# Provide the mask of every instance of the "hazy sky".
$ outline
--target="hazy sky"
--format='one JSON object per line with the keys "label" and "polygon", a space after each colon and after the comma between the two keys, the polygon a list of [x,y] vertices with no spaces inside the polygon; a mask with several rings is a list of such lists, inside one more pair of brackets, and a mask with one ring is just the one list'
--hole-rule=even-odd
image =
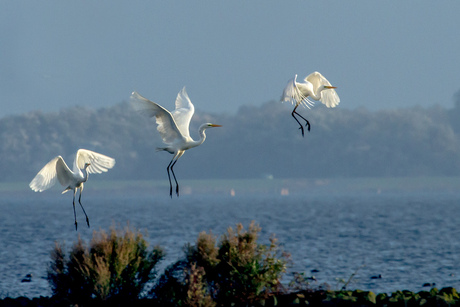
{"label": "hazy sky", "polygon": [[78,105],[97,107],[109,106],[127,100],[133,89],[170,109],[179,90],[185,85],[196,108],[213,112],[236,111],[240,105],[257,105],[279,98],[287,81],[297,73],[302,78],[314,70],[321,71],[338,90],[342,108],[365,106],[371,110],[419,105],[426,106],[438,103],[446,107],[453,106],[453,95],[460,90],[460,1],[329,1],[102,1],[23,1],[5,0],[0,2],[0,97],[2,104],[0,116],[38,110],[47,112]]}

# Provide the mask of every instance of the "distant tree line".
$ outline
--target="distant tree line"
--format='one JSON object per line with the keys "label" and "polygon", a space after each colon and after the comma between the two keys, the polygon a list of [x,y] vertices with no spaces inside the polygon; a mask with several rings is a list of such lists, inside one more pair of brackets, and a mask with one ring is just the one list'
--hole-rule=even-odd
{"label": "distant tree line", "polygon": [[[318,105],[311,110],[299,109],[311,123],[311,130],[302,138],[298,125],[289,114],[293,106],[272,101],[258,107],[250,106],[241,107],[235,114],[209,114],[198,110],[193,118],[190,131],[193,138],[197,138],[197,127],[204,122],[213,122],[224,126],[207,131],[207,140],[203,145],[186,153],[175,166],[176,174],[182,179],[228,178],[232,179],[265,177],[286,178],[375,177],[388,176],[460,176],[460,91],[456,96],[455,106],[451,109],[435,106],[427,108],[417,107],[389,110],[370,111],[364,108],[350,109],[340,108],[328,109]],[[145,118],[132,111],[128,103],[124,102],[111,107],[96,110],[78,107],[66,109],[53,113],[32,112],[22,115],[0,118],[0,168],[3,181],[30,181],[44,164],[57,155],[62,155],[70,167],[77,149],[86,148],[114,157],[117,162],[114,169],[103,175],[105,179],[129,180],[134,179],[166,179],[166,167],[172,156],[164,152],[155,152],[156,147],[161,145],[154,120]]]}

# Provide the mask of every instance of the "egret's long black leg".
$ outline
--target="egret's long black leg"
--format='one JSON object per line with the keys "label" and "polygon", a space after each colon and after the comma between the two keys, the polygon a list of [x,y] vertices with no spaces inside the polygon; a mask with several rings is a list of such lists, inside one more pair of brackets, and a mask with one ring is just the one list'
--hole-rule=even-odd
{"label": "egret's long black leg", "polygon": [[79,203],[86,217],[86,219],[88,227],[90,227],[89,219],[84,209],[84,208],[81,203],[81,190],[80,188]]}
{"label": "egret's long black leg", "polygon": [[310,124],[308,120],[298,113],[297,112],[293,112],[296,114],[304,120],[305,120],[306,123],[305,126],[308,127],[307,130],[310,131]]}
{"label": "egret's long black leg", "polygon": [[170,168],[174,178],[176,185],[176,194],[178,198],[179,196],[179,187],[175,174],[173,170],[173,167],[177,161],[176,159],[172,164]]}
{"label": "egret's long black leg", "polygon": [[174,159],[174,157],[170,162],[167,167],[167,172],[170,185],[170,196],[172,199],[172,184],[170,176],[170,170],[169,172],[172,162],[173,164]]}
{"label": "egret's long black leg", "polygon": [[297,114],[296,110],[298,106],[299,105],[296,105],[291,114],[294,119],[296,120],[300,127],[298,128],[301,129],[302,135],[304,138],[304,130],[303,126],[300,122],[296,117],[295,114],[299,116],[301,118],[306,122],[305,126],[307,127],[308,131],[310,131],[310,124],[308,120],[298,113]]}
{"label": "egret's long black leg", "polygon": [[300,127],[299,129],[301,129],[302,135],[304,138],[304,130],[303,126],[296,117],[295,114],[299,114],[295,112],[295,109],[294,109],[291,114],[294,119],[296,120]]}
{"label": "egret's long black leg", "polygon": [[77,232],[77,223],[76,214],[75,205],[75,201],[76,189],[74,190],[73,203],[74,218],[75,220],[75,228]]}

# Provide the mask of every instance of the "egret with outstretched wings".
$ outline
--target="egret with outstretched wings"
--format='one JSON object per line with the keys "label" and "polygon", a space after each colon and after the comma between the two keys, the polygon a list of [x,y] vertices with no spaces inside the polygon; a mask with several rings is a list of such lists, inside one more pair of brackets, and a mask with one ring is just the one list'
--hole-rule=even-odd
{"label": "egret with outstretched wings", "polygon": [[170,173],[171,172],[174,178],[176,186],[176,195],[179,196],[179,186],[173,168],[179,158],[183,155],[186,150],[199,146],[205,141],[206,137],[205,130],[214,127],[221,127],[221,125],[206,123],[202,124],[198,130],[200,139],[196,141],[191,138],[189,132],[189,127],[191,119],[194,113],[194,106],[188,96],[184,87],[178,94],[175,103],[175,110],[170,112],[162,106],[143,97],[136,92],[133,92],[130,98],[133,108],[137,111],[150,117],[155,117],[158,132],[159,132],[165,146],[157,148],[158,151],[166,151],[174,155],[167,167],[167,172],[170,185],[170,197],[172,197],[173,190]]}
{"label": "egret with outstretched wings", "polygon": [[312,99],[320,101],[329,108],[334,108],[339,104],[340,100],[335,90],[336,87],[331,85],[331,84],[320,72],[313,72],[304,79],[304,82],[297,82],[297,73],[294,78],[290,80],[284,89],[281,99],[282,102],[287,101],[291,101],[295,106],[291,114],[300,126],[303,137],[304,135],[304,130],[303,126],[295,115],[298,116],[306,122],[305,125],[310,132],[310,122],[298,113],[296,111],[297,107],[302,104],[304,107],[311,108],[316,103]]}
{"label": "egret with outstretched wings", "polygon": [[84,149],[79,149],[76,154],[72,171],[66,164],[62,156],[57,156],[45,165],[38,173],[30,183],[29,185],[32,190],[36,192],[41,192],[52,187],[58,181],[65,189],[62,194],[67,192],[73,189],[73,205],[76,231],[77,229],[77,223],[75,207],[75,199],[78,188],[80,190],[79,199],[78,199],[81,207],[86,217],[86,220],[88,227],[90,226],[88,217],[81,203],[81,195],[84,184],[88,179],[89,173],[99,173],[106,172],[116,164],[114,159],[99,153]]}

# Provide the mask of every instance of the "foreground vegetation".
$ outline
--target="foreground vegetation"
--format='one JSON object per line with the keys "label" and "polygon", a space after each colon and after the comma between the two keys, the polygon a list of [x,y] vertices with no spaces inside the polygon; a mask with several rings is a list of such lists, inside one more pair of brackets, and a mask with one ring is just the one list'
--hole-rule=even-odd
{"label": "foreground vegetation", "polygon": [[51,254],[51,261],[48,273],[48,280],[54,296],[29,299],[22,297],[14,299],[6,298],[0,301],[0,306],[178,306],[215,307],[222,306],[460,306],[460,297],[455,288],[433,289],[416,293],[408,291],[397,291],[389,295],[382,293],[378,294],[368,291],[346,289],[347,284],[340,290],[332,290],[326,285],[313,287],[308,276],[298,273],[287,286],[280,283],[290,261],[289,254],[282,250],[275,237],[271,237],[268,244],[257,243],[261,228],[253,222],[245,230],[242,224],[237,224],[235,229],[229,226],[226,233],[220,236],[204,232],[200,233],[195,244],[189,244],[184,247],[184,254],[182,258],[167,267],[161,275],[157,277],[157,266],[164,257],[164,250],[158,246],[149,249],[148,244],[141,232],[127,227],[120,229],[112,227],[108,233],[103,230],[93,233],[93,238],[88,245],[79,238],[67,253],[62,244],[57,242]]}
{"label": "foreground vegetation", "polygon": [[[327,307],[336,306],[359,307],[370,306],[389,307],[396,306],[400,307],[423,306],[427,307],[436,306],[460,306],[460,300],[458,292],[453,288],[444,288],[440,290],[434,288],[429,291],[421,291],[417,293],[409,291],[397,291],[389,295],[381,293],[377,295],[372,292],[357,290],[352,291],[314,290],[309,290],[272,294],[266,298],[255,301],[251,303],[247,302],[237,304],[233,302],[229,302],[222,306],[250,306],[259,307],[278,306],[282,307],[287,306],[329,306]],[[57,306],[78,306],[67,299],[55,297],[43,297],[31,299],[21,297],[15,299],[7,298],[0,301],[0,306]],[[134,307],[161,306],[165,306],[154,299],[144,298],[140,298],[127,303],[123,301],[99,302],[93,301],[79,306],[130,306]],[[178,301],[175,306],[216,306],[216,303],[212,301],[192,301],[184,302]]]}
{"label": "foreground vegetation", "polygon": [[156,247],[151,251],[147,250],[148,244],[139,231],[134,232],[128,227],[122,230],[116,230],[113,226],[108,235],[104,230],[94,233],[89,247],[80,238],[73,246],[67,257],[61,245],[57,243],[51,255],[51,264],[48,274],[48,279],[54,296],[67,299],[72,302],[83,304],[93,301],[97,302],[117,300],[128,301],[139,297],[145,289],[147,283],[156,277],[155,267],[165,254],[160,247]]}

